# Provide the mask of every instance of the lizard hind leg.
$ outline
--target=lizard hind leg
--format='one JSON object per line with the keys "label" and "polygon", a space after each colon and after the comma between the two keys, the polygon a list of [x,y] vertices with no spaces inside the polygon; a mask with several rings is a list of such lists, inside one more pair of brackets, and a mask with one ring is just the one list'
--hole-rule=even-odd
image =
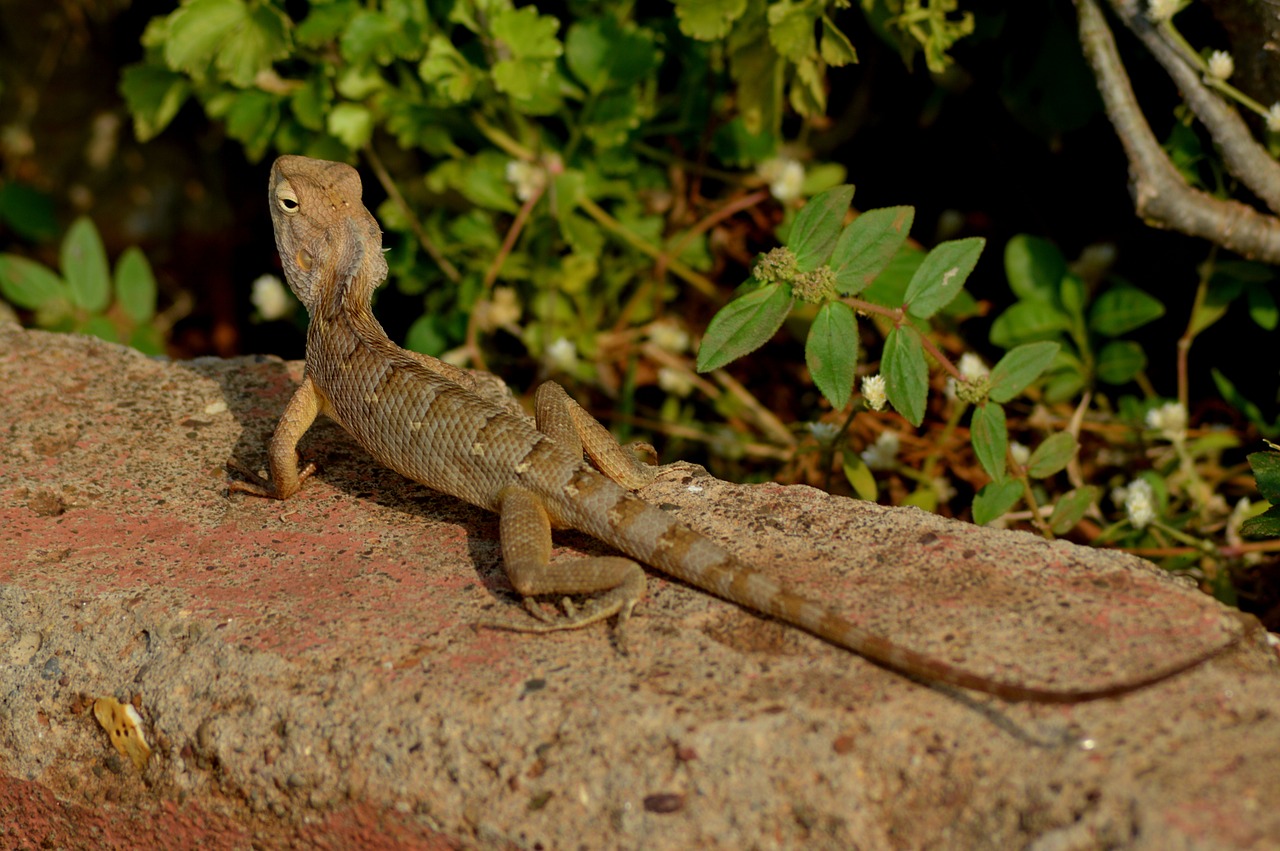
{"label": "lizard hind leg", "polygon": [[611,433],[584,409],[558,384],[548,380],[539,386],[535,395],[535,416],[538,430],[552,438],[558,444],[586,453],[595,467],[608,478],[630,490],[638,490],[651,483],[658,474],[658,468],[648,466],[641,462],[615,440]]}
{"label": "lizard hind leg", "polygon": [[[643,569],[631,559],[611,556],[584,558],[550,562],[551,540],[550,519],[540,497],[526,489],[512,485],[502,492],[500,506],[500,540],[505,570],[513,588],[524,597],[526,609],[543,623],[534,625],[484,624],[514,631],[538,633],[577,628],[618,615],[614,641],[624,649],[623,626],[646,589]],[[534,599],[537,595],[595,594],[579,610],[566,596],[562,602],[564,615],[549,615]]]}

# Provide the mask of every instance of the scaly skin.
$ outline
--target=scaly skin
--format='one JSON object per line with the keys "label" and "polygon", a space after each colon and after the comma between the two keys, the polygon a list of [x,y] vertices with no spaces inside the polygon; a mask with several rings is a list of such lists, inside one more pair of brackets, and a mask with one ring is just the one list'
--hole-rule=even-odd
{"label": "scaly skin", "polygon": [[[1204,660],[1174,666],[1142,679],[1095,690],[1055,690],[993,680],[911,650],[861,628],[823,606],[798,595],[630,492],[651,481],[656,473],[633,460],[594,419],[553,382],[538,388],[534,423],[477,375],[394,345],[369,309],[372,291],[387,278],[379,225],[362,203],[359,174],[345,164],[284,155],[271,168],[270,199],[276,239],[289,285],[310,313],[305,376],[277,426],[270,445],[270,483],[233,482],[230,489],[280,499],[293,495],[315,467],[298,468],[297,443],[321,412],[338,421],[377,461],[410,479],[499,514],[502,553],[509,580],[543,624],[518,630],[541,631],[574,628],[617,615],[620,628],[646,588],[640,561],[709,592],[787,622],[918,680],[961,686],[1012,701],[1075,702],[1124,693],[1174,675]],[[549,561],[552,527],[582,530],[630,556]],[[535,595],[594,594],[586,608],[553,618],[532,602]]]}

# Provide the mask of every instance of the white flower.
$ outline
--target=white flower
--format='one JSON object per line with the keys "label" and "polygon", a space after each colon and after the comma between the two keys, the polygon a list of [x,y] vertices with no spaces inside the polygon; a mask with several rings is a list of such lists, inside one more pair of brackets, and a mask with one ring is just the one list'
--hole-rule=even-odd
{"label": "white flower", "polygon": [[551,369],[562,372],[570,372],[577,366],[577,354],[575,344],[563,337],[559,337],[547,348],[546,355],[547,362]]}
{"label": "white flower", "polygon": [[803,165],[797,160],[779,157],[767,160],[758,167],[758,174],[769,183],[770,189],[775,198],[784,203],[797,199],[800,195],[805,175]]}
{"label": "white flower", "polygon": [[900,444],[899,434],[892,431],[884,431],[877,438],[874,444],[863,451],[860,456],[871,470],[890,470],[894,468]]}
{"label": "white flower", "polygon": [[833,423],[819,422],[809,422],[805,424],[806,428],[819,444],[825,447],[831,443],[839,432],[839,426]]}
{"label": "white flower", "polygon": [[1208,61],[1209,74],[1214,77],[1220,80],[1226,80],[1234,73],[1234,63],[1230,54],[1226,51],[1216,50],[1211,55]]}
{"label": "white flower", "polygon": [[1025,467],[1029,460],[1031,452],[1028,447],[1016,441],[1012,441],[1009,445],[1009,450],[1015,462],[1021,467]]}
{"label": "white flower", "polygon": [[689,395],[693,388],[693,380],[686,371],[663,366],[658,372],[657,378],[659,387],[669,394],[684,398]]}
{"label": "white flower", "polygon": [[880,373],[864,378],[861,385],[861,392],[868,406],[875,411],[880,411],[884,409],[887,399],[886,395],[885,380]]}
{"label": "white flower", "polygon": [[1159,432],[1162,438],[1172,441],[1180,441],[1186,438],[1187,412],[1183,406],[1175,402],[1169,402],[1147,411],[1146,422],[1148,427]]}
{"label": "white flower", "polygon": [[507,163],[506,180],[514,185],[517,198],[522,202],[527,201],[543,189],[547,178],[546,171],[535,164],[521,160],[512,160]]}
{"label": "white flower", "polygon": [[1265,121],[1268,131],[1275,133],[1280,133],[1280,103],[1275,103],[1270,106],[1265,114]]}
{"label": "white flower", "polygon": [[1137,529],[1141,530],[1151,523],[1155,518],[1154,494],[1151,485],[1145,479],[1135,479],[1126,489],[1124,504],[1127,517],[1131,524]]}
{"label": "white flower", "polygon": [[990,372],[989,368],[985,365],[979,356],[971,352],[966,352],[959,358],[958,369],[963,378],[967,381],[971,381],[988,376]]}
{"label": "white flower", "polygon": [[957,495],[957,491],[952,485],[947,477],[943,476],[938,476],[931,480],[931,487],[940,504],[944,504],[948,502]]}
{"label": "white flower", "polygon": [[283,318],[293,310],[294,301],[278,276],[267,274],[259,277],[252,282],[251,301],[263,320],[271,321]]}
{"label": "white flower", "polygon": [[687,332],[674,322],[670,321],[654,322],[648,329],[649,339],[660,348],[666,351],[678,354],[687,350],[689,345],[689,336]]}
{"label": "white flower", "polygon": [[1180,7],[1179,0],[1150,0],[1147,13],[1149,19],[1153,22],[1158,24],[1170,20],[1179,11]]}

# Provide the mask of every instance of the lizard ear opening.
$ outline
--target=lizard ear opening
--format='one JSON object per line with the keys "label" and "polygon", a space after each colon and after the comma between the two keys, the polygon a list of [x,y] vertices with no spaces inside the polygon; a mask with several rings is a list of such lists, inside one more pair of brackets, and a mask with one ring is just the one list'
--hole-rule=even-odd
{"label": "lizard ear opening", "polygon": [[300,207],[296,194],[287,180],[282,180],[277,189],[276,194],[276,202],[281,211],[289,215],[298,214]]}

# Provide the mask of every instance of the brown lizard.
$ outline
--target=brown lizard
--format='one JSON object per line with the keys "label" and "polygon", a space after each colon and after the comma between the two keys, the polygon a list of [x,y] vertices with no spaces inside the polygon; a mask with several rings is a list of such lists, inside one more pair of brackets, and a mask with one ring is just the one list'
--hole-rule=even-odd
{"label": "brown lizard", "polygon": [[[993,680],[912,650],[866,630],[745,563],[631,492],[652,481],[657,472],[628,455],[602,426],[552,381],[537,390],[534,421],[508,406],[476,374],[397,346],[389,339],[371,311],[371,294],[388,276],[378,223],[363,205],[359,174],[347,164],[283,155],[272,166],[269,191],[277,245],[289,285],[310,313],[304,379],[285,409],[269,444],[270,483],[233,482],[229,489],[279,499],[289,498],[316,469],[313,463],[300,469],[296,445],[321,412],[336,420],[380,463],[415,481],[499,514],[502,558],[509,580],[542,625],[514,628],[533,632],[575,628],[617,615],[619,629],[645,591],[645,573],[635,559],[718,596],[789,623],[914,678],[960,686],[1014,701],[1073,702],[1120,694],[1171,676],[1204,660],[1180,664],[1133,682],[1092,690],[1040,688]],[[550,561],[552,527],[584,531],[629,555]],[[564,614],[553,617],[534,602],[535,596],[594,594],[580,611],[566,603]]]}

